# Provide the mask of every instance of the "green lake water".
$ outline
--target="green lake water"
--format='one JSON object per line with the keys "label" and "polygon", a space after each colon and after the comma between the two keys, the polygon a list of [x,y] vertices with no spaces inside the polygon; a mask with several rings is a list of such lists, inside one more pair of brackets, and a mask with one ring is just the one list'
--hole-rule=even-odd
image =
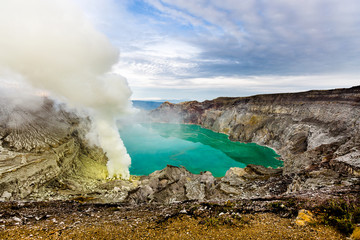
{"label": "green lake water", "polygon": [[276,168],[282,166],[282,161],[275,159],[279,156],[272,149],[252,143],[248,144],[230,141],[227,135],[214,132],[196,125],[173,124],[157,123],[139,124],[128,125],[119,131],[123,141],[132,160],[130,171],[131,175],[147,175],[155,171],[165,168],[168,164],[176,166],[183,166],[191,172],[197,174],[204,171],[210,171],[216,177],[224,176],[227,170],[231,167],[239,167],[243,168],[249,164],[253,164]]}

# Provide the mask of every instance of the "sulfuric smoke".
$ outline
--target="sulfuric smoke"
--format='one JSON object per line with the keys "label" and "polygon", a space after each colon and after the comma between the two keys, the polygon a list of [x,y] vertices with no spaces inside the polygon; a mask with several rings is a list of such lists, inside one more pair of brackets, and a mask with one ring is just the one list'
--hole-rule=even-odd
{"label": "sulfuric smoke", "polygon": [[104,35],[96,30],[70,0],[1,0],[0,8],[0,78],[11,82],[14,76],[20,77],[38,89],[44,89],[52,96],[65,101],[74,107],[88,110],[92,116],[97,138],[91,140],[101,146],[109,159],[108,166],[109,177],[129,178],[129,167],[131,160],[123,144],[118,132],[115,121],[118,116],[129,110],[131,92],[127,84],[126,79],[121,76],[111,73],[111,68],[118,60],[119,54],[118,49],[114,47]]}

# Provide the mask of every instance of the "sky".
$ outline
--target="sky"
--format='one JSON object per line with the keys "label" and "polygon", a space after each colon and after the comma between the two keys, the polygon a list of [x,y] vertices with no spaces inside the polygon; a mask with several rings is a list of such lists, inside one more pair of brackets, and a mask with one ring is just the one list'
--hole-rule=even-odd
{"label": "sky", "polygon": [[221,96],[246,96],[267,93],[294,92],[315,89],[327,89],[349,87],[360,84],[360,1],[354,0],[222,0],[74,0],[98,30],[105,34],[120,51],[120,58],[113,71],[125,77],[133,93],[131,99],[146,100],[177,99],[190,100],[200,100],[211,99]]}

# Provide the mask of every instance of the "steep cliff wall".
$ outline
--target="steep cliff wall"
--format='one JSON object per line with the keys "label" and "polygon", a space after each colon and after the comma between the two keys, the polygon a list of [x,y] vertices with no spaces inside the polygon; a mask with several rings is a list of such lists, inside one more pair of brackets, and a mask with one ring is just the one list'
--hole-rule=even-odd
{"label": "steep cliff wall", "polygon": [[90,125],[90,121],[84,118],[80,118],[74,114],[66,111],[60,106],[55,106],[51,100],[44,99],[43,105],[35,110],[23,109],[20,107],[15,108],[10,114],[1,108],[0,139],[0,199],[7,200],[23,199],[30,194],[37,191],[41,186],[56,178],[60,181],[67,175],[66,179],[72,176],[83,180],[87,178],[100,179],[105,179],[106,175],[106,164],[107,160],[102,150],[96,147],[91,147],[86,143],[85,134],[89,131]]}
{"label": "steep cliff wall", "polygon": [[200,102],[194,101],[177,104],[164,103],[150,114],[157,121],[169,122],[174,121],[191,124],[197,124],[212,130],[228,134],[231,140],[245,142],[253,142],[273,148],[281,155],[284,162],[284,174],[296,173],[305,169],[320,167],[318,165],[327,165],[338,171],[359,175],[360,160],[360,87],[355,87],[348,89],[338,89],[326,91],[313,91],[297,93],[260,95],[250,97],[228,98],[223,97],[208,101]]}

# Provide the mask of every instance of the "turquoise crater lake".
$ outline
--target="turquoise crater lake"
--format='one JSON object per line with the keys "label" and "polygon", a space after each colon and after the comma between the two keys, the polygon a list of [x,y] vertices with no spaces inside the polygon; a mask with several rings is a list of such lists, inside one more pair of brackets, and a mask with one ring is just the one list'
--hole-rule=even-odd
{"label": "turquoise crater lake", "polygon": [[282,166],[283,162],[275,158],[279,156],[272,149],[252,143],[248,144],[230,141],[227,135],[214,132],[196,125],[173,124],[161,123],[152,123],[150,124],[135,124],[126,126],[120,130],[121,137],[132,160],[130,171],[131,175],[147,175],[155,171],[165,168],[168,164],[176,166],[183,166],[191,172],[197,174],[204,171],[209,171],[216,177],[222,177],[230,167],[238,167],[243,168],[249,164],[253,164],[276,168]]}

